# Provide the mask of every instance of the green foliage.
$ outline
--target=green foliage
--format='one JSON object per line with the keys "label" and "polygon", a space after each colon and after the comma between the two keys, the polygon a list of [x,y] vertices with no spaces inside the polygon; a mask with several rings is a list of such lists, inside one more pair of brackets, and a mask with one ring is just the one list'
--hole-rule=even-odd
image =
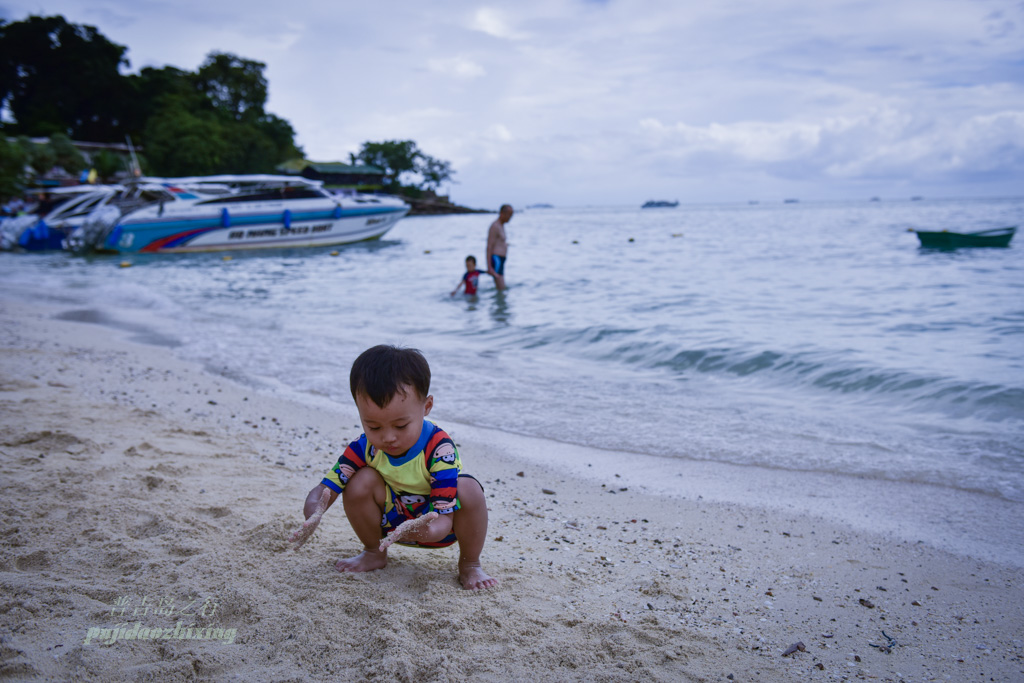
{"label": "green foliage", "polygon": [[276,151],[275,155],[279,163],[289,160],[303,157],[303,151],[294,143],[295,131],[289,122],[273,114],[264,114],[258,125],[259,130],[273,142]]}
{"label": "green foliage", "polygon": [[[294,130],[287,121],[264,111],[267,83],[262,74],[264,64],[224,53],[212,53],[197,74],[154,70],[141,74],[137,84],[141,91],[155,90],[158,94],[141,139],[154,173],[161,175],[190,175],[273,172],[277,164],[303,154],[294,143]],[[203,149],[187,149],[195,145]]]}
{"label": "green foliage", "polygon": [[272,141],[255,125],[244,124],[227,127],[224,132],[224,138],[228,146],[227,167],[233,169],[241,169],[235,172],[249,173],[272,172],[278,160],[277,151]]}
{"label": "green foliage", "polygon": [[25,21],[0,25],[0,103],[10,110],[16,122],[2,124],[5,133],[45,136],[59,131],[84,140],[106,140],[123,135],[118,115],[128,91],[118,69],[128,64],[125,47],[110,42],[91,26],[69,24],[62,16],[46,17],[31,16]]}
{"label": "green foliage", "polygon": [[155,174],[170,176],[203,175],[223,172],[225,165],[225,159],[228,151],[217,122],[209,115],[203,116],[187,109],[179,101],[172,101],[148,120],[144,135],[146,155]]}
{"label": "green foliage", "polygon": [[16,142],[9,142],[6,138],[0,137],[0,198],[6,198],[19,194],[24,186],[24,171],[27,160],[27,154],[23,147]]}
{"label": "green foliage", "polygon": [[353,164],[357,162],[378,167],[384,171],[384,185],[395,190],[400,186],[401,177],[403,173],[408,173],[416,171],[416,164],[421,153],[413,140],[404,141],[364,142],[359,153],[352,157]]}
{"label": "green foliage", "polygon": [[197,88],[215,107],[236,121],[257,120],[264,116],[264,107],[267,97],[267,82],[263,74],[266,64],[251,60],[243,59],[230,53],[210,53],[193,80]]}
{"label": "green foliage", "polygon": [[118,172],[126,169],[126,164],[122,157],[108,150],[104,149],[93,155],[92,162],[92,166],[96,171],[97,175],[102,182],[108,181]]}
{"label": "green foliage", "polygon": [[29,166],[37,174],[42,174],[50,170],[56,164],[56,159],[52,149],[47,145],[42,145],[34,143],[26,136],[18,136],[16,143],[23,152],[25,165]]}
{"label": "green foliage", "polygon": [[[15,121],[0,124],[2,132],[52,137],[48,146],[19,143],[2,149],[5,161],[13,168],[12,149],[39,174],[57,165],[74,174],[86,167],[83,157],[72,146],[69,138],[99,142],[121,142],[130,134],[146,150],[147,172],[165,175],[272,172],[277,164],[304,155],[295,144],[295,131],[287,121],[265,111],[268,89],[264,63],[221,52],[211,52],[195,74],[173,67],[143,68],[138,75],[121,76],[120,69],[129,65],[125,47],[110,42],[93,27],[68,23],[62,16],[30,17],[23,22],[0,23],[0,106],[8,108]],[[455,174],[449,162],[426,156],[412,140],[367,142],[351,160],[383,168],[385,189],[416,194],[436,189]],[[101,177],[108,178],[123,165],[116,155],[99,153],[93,163]]]}
{"label": "green foliage", "polygon": [[443,182],[452,180],[453,172],[450,162],[433,158],[425,155],[421,160],[420,167],[417,169],[423,178],[423,187],[436,191]]}
{"label": "green foliage", "polygon": [[226,119],[222,112],[212,109],[202,110],[188,107],[188,98],[172,98],[165,99],[164,106],[150,118],[143,135],[144,146],[151,170],[158,175],[201,175],[227,173],[272,173],[277,164],[301,152],[294,147],[290,125],[276,117],[267,121],[266,117],[252,122],[238,122]]}
{"label": "green foliage", "polygon": [[[151,67],[143,68],[138,75],[130,75],[126,79],[130,94],[122,111],[126,130],[134,139],[139,140],[148,120],[171,99],[188,100],[191,106],[197,109],[210,107],[196,91],[191,79],[192,74],[175,67],[167,66],[159,69]],[[124,141],[122,136],[117,142]]]}
{"label": "green foliage", "polygon": [[33,145],[33,149],[29,157],[29,163],[37,175],[43,175],[52,169],[57,163],[56,156],[52,147],[48,144],[42,145]]}
{"label": "green foliage", "polygon": [[[350,154],[350,159],[353,164],[360,163],[376,166],[384,171],[384,187],[390,191],[434,189],[445,181],[450,181],[454,173],[449,162],[433,158],[420,151],[413,140],[403,141],[364,142],[358,154]],[[402,181],[403,174],[418,174],[423,179],[419,183],[403,186]]]}
{"label": "green foliage", "polygon": [[83,156],[73,145],[70,138],[66,134],[60,133],[51,134],[49,145],[54,155],[56,164],[72,175],[76,174],[87,166],[87,164]]}
{"label": "green foliage", "polygon": [[15,143],[21,148],[25,155],[26,163],[31,163],[32,156],[37,145],[31,141],[27,136],[22,135],[16,138]]}
{"label": "green foliage", "polygon": [[[0,105],[7,108],[15,121],[0,124],[0,133],[68,137],[96,142],[123,142],[128,134],[147,151],[147,172],[163,175],[195,175],[213,173],[271,172],[278,163],[303,155],[294,142],[295,131],[287,121],[264,111],[268,86],[264,63],[221,52],[211,52],[195,74],[174,67],[144,68],[136,75],[121,76],[119,69],[127,65],[126,48],[110,42],[93,27],[70,24],[61,16],[31,17],[22,22],[0,23]],[[73,173],[84,168],[84,162],[58,143],[49,151],[34,150],[26,157],[37,171],[43,174],[56,164]]]}

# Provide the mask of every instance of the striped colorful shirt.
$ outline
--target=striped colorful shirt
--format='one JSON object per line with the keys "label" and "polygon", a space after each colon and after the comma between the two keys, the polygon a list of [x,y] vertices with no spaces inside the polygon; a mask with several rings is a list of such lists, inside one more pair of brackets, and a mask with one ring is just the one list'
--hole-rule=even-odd
{"label": "striped colorful shirt", "polygon": [[341,493],[356,470],[368,466],[376,470],[403,503],[408,501],[410,508],[416,508],[416,516],[432,510],[442,514],[450,514],[457,509],[457,481],[462,465],[455,444],[445,431],[429,420],[424,420],[420,436],[415,445],[403,454],[395,456],[370,446],[365,434],[349,444],[336,463],[321,482],[335,492]]}

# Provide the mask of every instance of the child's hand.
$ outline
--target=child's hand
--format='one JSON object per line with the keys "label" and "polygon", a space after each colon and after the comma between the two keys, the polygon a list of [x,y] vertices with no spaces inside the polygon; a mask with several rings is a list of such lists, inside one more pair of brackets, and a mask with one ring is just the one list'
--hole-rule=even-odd
{"label": "child's hand", "polygon": [[381,541],[379,548],[380,552],[386,549],[395,542],[411,536],[415,536],[416,531],[425,527],[433,520],[439,517],[438,512],[431,511],[421,517],[403,522]]}
{"label": "child's hand", "polygon": [[312,535],[315,531],[324,513],[327,509],[330,503],[330,490],[325,488],[321,495],[316,507],[312,515],[306,519],[301,528],[294,532],[288,539],[289,543],[293,545],[293,550],[297,551]]}

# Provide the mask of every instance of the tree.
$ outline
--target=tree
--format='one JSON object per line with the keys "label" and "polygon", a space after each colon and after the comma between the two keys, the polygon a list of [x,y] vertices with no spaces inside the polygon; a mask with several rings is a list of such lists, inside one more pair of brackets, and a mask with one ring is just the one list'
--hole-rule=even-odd
{"label": "tree", "polygon": [[403,173],[415,172],[417,160],[421,153],[413,140],[402,141],[364,142],[359,153],[355,155],[349,155],[352,163],[361,163],[378,167],[384,171],[383,186],[397,191],[401,186],[401,177]]}
{"label": "tree", "polygon": [[244,124],[236,124],[228,126],[223,126],[223,137],[227,145],[227,151],[224,171],[236,173],[259,173],[272,172],[277,163],[277,151],[271,139],[262,133],[256,125]]}
{"label": "tree", "polygon": [[24,187],[26,161],[27,155],[24,149],[16,142],[11,142],[0,136],[0,199],[18,195]]}
{"label": "tree", "polygon": [[[196,74],[165,70],[144,70],[134,84],[139,92],[156,91],[156,104],[148,117],[142,141],[156,172],[163,175],[272,172],[278,164],[303,154],[294,143],[295,131],[286,120],[264,111],[268,83],[263,75],[264,64],[225,53],[211,53]],[[186,145],[207,145],[205,150],[185,150]]]}
{"label": "tree", "polygon": [[424,155],[419,168],[419,172],[423,178],[423,186],[428,189],[435,191],[439,188],[442,183],[446,181],[453,181],[452,177],[454,172],[451,168],[450,162],[433,158]]}
{"label": "tree", "polygon": [[[14,120],[0,123],[0,133],[55,137],[59,134],[93,142],[123,142],[128,134],[144,148],[151,148],[152,171],[162,174],[244,173],[272,171],[277,164],[303,154],[295,144],[295,131],[287,121],[265,111],[268,88],[264,63],[221,52],[211,52],[195,74],[173,67],[143,68],[138,75],[121,76],[120,67],[127,67],[126,48],[108,41],[94,27],[70,24],[61,16],[31,17],[24,21],[9,24],[0,19],[0,105]],[[70,151],[48,160],[49,151],[30,154],[32,166],[43,173],[57,163],[73,173],[83,165]]]}
{"label": "tree", "polygon": [[267,81],[263,74],[265,63],[244,59],[229,53],[214,53],[209,54],[196,75],[195,82],[199,91],[208,98],[215,108],[224,112],[235,121],[250,120],[257,120],[264,116],[264,107],[267,97]]}
{"label": "tree", "polygon": [[54,168],[57,163],[56,155],[50,145],[37,145],[30,159],[30,164],[37,175],[44,175]]}
{"label": "tree", "polygon": [[108,41],[95,27],[70,24],[61,16],[46,17],[30,16],[26,21],[0,24],[0,105],[8,108],[15,121],[3,124],[4,132],[46,136],[59,131],[79,139],[109,141],[123,136],[119,114],[127,92],[119,68],[127,65],[126,48]]}
{"label": "tree", "polygon": [[282,162],[304,157],[303,150],[294,143],[295,131],[289,122],[273,114],[266,113],[257,125],[262,134],[266,136],[274,145],[276,158],[274,166]]}
{"label": "tree", "polygon": [[56,163],[56,158],[52,149],[48,144],[42,145],[34,143],[26,136],[19,136],[16,142],[23,151],[25,162],[38,175],[46,174]]}
{"label": "tree", "polygon": [[225,159],[228,153],[227,146],[221,135],[221,128],[213,117],[189,110],[180,100],[171,99],[166,106],[149,119],[143,137],[146,155],[154,172],[160,175],[178,176],[215,174],[225,171]]}
{"label": "tree", "polygon": [[88,165],[81,153],[76,149],[68,136],[62,133],[56,133],[50,136],[49,146],[52,150],[56,165],[60,166],[66,171],[72,174],[76,174]]}
{"label": "tree", "polygon": [[104,149],[93,155],[92,166],[96,171],[97,175],[102,182],[112,178],[118,171],[126,170],[126,165],[122,157],[106,149]]}
{"label": "tree", "polygon": [[149,120],[142,137],[143,144],[153,172],[162,175],[197,175],[231,173],[272,173],[276,165],[300,153],[292,142],[292,129],[288,123],[272,115],[250,122],[240,122],[229,119],[221,112],[211,108],[196,107],[193,97],[169,96],[163,100],[163,105]]}
{"label": "tree", "polygon": [[415,141],[364,142],[358,154],[350,154],[350,160],[352,164],[360,163],[376,166],[384,171],[383,183],[386,188],[396,192],[403,189],[402,174],[413,173],[419,174],[422,179],[420,183],[410,184],[406,189],[435,189],[443,182],[451,179],[454,173],[449,162],[431,157],[420,151]]}
{"label": "tree", "polygon": [[192,80],[194,74],[171,66],[161,68],[145,67],[136,75],[131,75],[126,78],[126,86],[129,92],[121,113],[125,131],[136,140],[141,140],[143,132],[149,119],[165,106],[169,98],[189,101],[189,106],[196,109],[209,107],[202,95],[198,93]]}

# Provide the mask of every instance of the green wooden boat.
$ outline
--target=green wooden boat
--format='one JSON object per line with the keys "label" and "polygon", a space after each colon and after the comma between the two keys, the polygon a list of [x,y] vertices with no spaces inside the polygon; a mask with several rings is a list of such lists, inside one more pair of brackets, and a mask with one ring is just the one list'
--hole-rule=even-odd
{"label": "green wooden boat", "polygon": [[923,248],[952,249],[966,247],[1007,247],[1015,233],[1016,226],[995,229],[965,233],[952,232],[947,230],[939,231],[929,231],[911,230],[917,234]]}

